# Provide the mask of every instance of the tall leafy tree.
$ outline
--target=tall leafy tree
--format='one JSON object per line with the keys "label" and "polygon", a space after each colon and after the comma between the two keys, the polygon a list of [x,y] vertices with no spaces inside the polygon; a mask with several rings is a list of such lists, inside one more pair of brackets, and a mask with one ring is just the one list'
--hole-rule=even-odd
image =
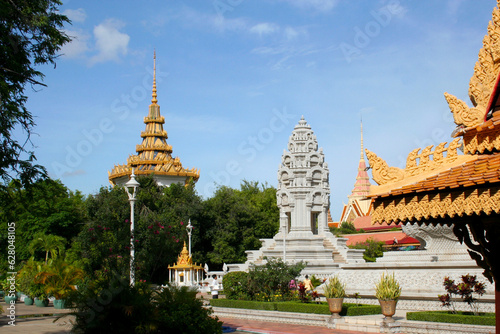
{"label": "tall leafy tree", "polygon": [[60,254],[64,251],[65,247],[66,241],[63,237],[58,236],[49,234],[37,233],[34,238],[30,243],[28,247],[31,254],[34,255],[38,251],[45,252],[45,264],[47,265],[49,254],[50,254],[52,259],[54,259]]}
{"label": "tall leafy tree", "polygon": [[239,190],[223,186],[219,187],[212,198],[208,199],[204,202],[204,223],[209,227],[203,235],[210,243],[212,248],[207,253],[206,261],[217,267],[221,267],[223,263],[245,262],[246,258],[245,250],[258,249],[261,245],[260,238],[271,238],[276,234],[279,227],[279,211],[276,204],[276,189],[267,185],[261,185],[257,182],[243,181]]}
{"label": "tall leafy tree", "polygon": [[[6,185],[14,178],[19,179],[23,185],[27,185],[41,176],[46,176],[45,168],[35,163],[36,159],[34,153],[28,145],[34,125],[33,115],[25,106],[27,99],[25,90],[28,85],[34,87],[42,85],[43,73],[36,69],[37,65],[48,64],[55,64],[58,52],[63,44],[71,40],[62,30],[64,23],[69,22],[68,18],[57,11],[62,2],[56,0],[0,0],[0,143],[0,177]],[[18,128],[27,136],[19,142],[13,134]]]}
{"label": "tall leafy tree", "polygon": [[60,236],[69,241],[77,235],[81,228],[86,215],[84,207],[84,196],[80,193],[71,191],[58,180],[47,179],[39,180],[25,187],[17,180],[13,180],[5,187],[0,189],[0,246],[2,258],[7,252],[2,251],[7,248],[7,223],[15,223],[16,240],[23,240],[16,243],[16,259],[18,263],[29,258],[31,254],[27,246],[37,233]]}
{"label": "tall leafy tree", "polygon": [[[135,205],[135,232],[134,237],[136,272],[136,278],[164,284],[168,277],[168,265],[174,264],[185,240],[187,243],[187,233],[185,228],[190,218],[193,226],[193,249],[197,249],[199,226],[199,215],[201,204],[201,199],[197,194],[192,183],[188,186],[173,184],[168,187],[158,187],[152,177],[142,177],[138,178],[140,184]],[[87,272],[99,275],[104,271],[114,270],[125,276],[129,269],[130,251],[130,208],[127,196],[123,188],[102,188],[98,194],[88,197],[86,204],[88,220],[74,244],[71,253],[76,250],[80,254]],[[193,261],[200,261],[197,254],[193,254]]]}

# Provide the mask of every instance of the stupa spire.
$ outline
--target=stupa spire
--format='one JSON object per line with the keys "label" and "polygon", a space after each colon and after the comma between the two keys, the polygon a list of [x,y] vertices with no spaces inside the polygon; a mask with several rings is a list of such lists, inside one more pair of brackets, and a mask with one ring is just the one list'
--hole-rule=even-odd
{"label": "stupa spire", "polygon": [[364,160],[364,156],[363,141],[363,131],[362,118],[361,120],[361,149],[360,160]]}
{"label": "stupa spire", "polygon": [[160,107],[157,103],[156,74],[156,52],[154,52],[154,62],[153,81],[152,98],[148,114],[144,119],[145,126],[145,131],[141,132],[142,143],[136,146],[136,155],[131,155],[127,160],[127,164],[123,165],[116,165],[109,174],[109,179],[112,184],[122,184],[128,181],[128,177],[131,173],[131,166],[136,167],[135,171],[137,175],[149,175],[153,174],[158,184],[167,186],[173,183],[187,183],[191,180],[197,181],[199,177],[199,171],[196,169],[187,169],[183,167],[178,157],[172,158],[172,146],[167,143],[168,136],[163,127],[165,119],[160,113]]}
{"label": "stupa spire", "polygon": [[366,196],[369,192],[370,186],[369,178],[368,174],[366,170],[366,163],[364,158],[364,154],[363,145],[364,147],[363,138],[363,131],[362,118],[360,125],[361,150],[360,159],[358,167],[358,172],[355,184],[350,197],[362,197]]}
{"label": "stupa spire", "polygon": [[156,79],[156,52],[154,49],[154,63],[153,80],[152,97],[152,101],[151,99],[152,104],[157,104],[157,96]]}

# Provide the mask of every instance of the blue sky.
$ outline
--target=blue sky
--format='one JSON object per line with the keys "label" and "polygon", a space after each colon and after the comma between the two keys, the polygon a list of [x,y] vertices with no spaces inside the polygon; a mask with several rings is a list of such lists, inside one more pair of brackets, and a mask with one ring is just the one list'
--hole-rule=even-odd
{"label": "blue sky", "polygon": [[332,217],[336,220],[354,185],[360,153],[360,118],[364,119],[364,145],[394,166],[402,167],[407,155],[412,149],[449,140],[454,127],[443,93],[448,92],[468,102],[468,84],[496,1],[490,0],[385,0],[249,0],[91,1],[69,0],[60,8],[73,22],[65,28],[74,41],[64,47],[56,68],[43,66],[46,87],[29,92],[28,107],[35,116],[37,125],[33,139],[38,162],[46,166],[51,176],[59,179],[71,189],[91,194],[108,185],[108,171],[116,164],[123,164],[140,141],[151,98],[153,52],[156,48],[158,100],[173,150],[185,167],[201,169],[201,176],[196,188],[201,196],[211,196],[216,183],[238,188],[242,179],[277,185],[277,169],[292,130],[303,114],[314,131],[330,168],[331,205]]}

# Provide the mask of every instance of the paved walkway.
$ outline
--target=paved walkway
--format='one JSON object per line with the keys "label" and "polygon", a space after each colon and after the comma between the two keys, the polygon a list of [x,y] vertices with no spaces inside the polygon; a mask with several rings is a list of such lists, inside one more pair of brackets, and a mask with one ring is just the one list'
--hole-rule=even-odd
{"label": "paved walkway", "polygon": [[[61,334],[70,333],[72,316],[66,316],[54,322],[59,315],[70,312],[70,310],[58,310],[53,308],[52,304],[44,308],[33,306],[27,306],[23,303],[16,303],[16,317],[15,326],[11,326],[7,323],[11,320],[7,316],[7,305],[3,301],[1,304],[4,309],[4,313],[0,319],[0,333],[19,334],[17,333],[44,334]],[[258,333],[275,334],[301,334],[305,333],[312,334],[363,334],[367,332],[339,330],[335,330],[322,327],[298,325],[250,320],[242,319],[220,318],[224,325],[243,331]],[[24,315],[40,315],[36,317],[23,318]]]}
{"label": "paved walkway", "polygon": [[353,331],[330,329],[326,327],[308,326],[291,324],[257,321],[244,319],[222,318],[218,318],[223,321],[225,326],[229,326],[235,328],[239,331],[245,331],[257,333],[276,334],[305,334],[303,333],[312,334],[364,334],[368,332]]}

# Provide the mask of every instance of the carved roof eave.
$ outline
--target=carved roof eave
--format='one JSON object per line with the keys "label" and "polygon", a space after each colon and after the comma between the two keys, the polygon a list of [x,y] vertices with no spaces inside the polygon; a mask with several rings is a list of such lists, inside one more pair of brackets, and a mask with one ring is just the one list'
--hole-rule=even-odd
{"label": "carved roof eave", "polygon": [[402,180],[377,186],[373,185],[370,186],[370,192],[368,196],[369,198],[384,197],[390,196],[391,192],[397,189],[399,189],[405,186],[417,183],[430,177],[438,174],[448,170],[455,167],[461,166],[470,161],[476,160],[479,157],[472,155],[461,155],[463,156],[458,156],[456,160],[452,162],[442,166],[436,169],[413,176],[402,179]]}
{"label": "carved roof eave", "polygon": [[[147,170],[143,171],[139,169],[141,165],[139,165],[134,167],[136,168],[134,172],[136,176],[143,175],[150,175],[154,174],[156,176],[160,175],[163,176],[181,176],[192,177],[195,181],[199,179],[200,175],[200,172],[195,170],[185,170],[177,172],[173,172],[155,171],[151,172],[151,170]],[[130,176],[131,170],[129,169],[128,171],[124,171],[116,173],[110,173],[109,178],[110,180],[122,177],[123,176]]]}
{"label": "carved roof eave", "polygon": [[199,270],[204,270],[204,269],[201,265],[193,264],[182,264],[180,265],[176,264],[174,265],[170,265],[169,264],[168,269],[182,269]]}
{"label": "carved roof eave", "polygon": [[475,215],[490,215],[494,213],[500,214],[500,185],[493,186],[489,185],[480,187],[474,187],[454,189],[448,189],[420,194],[414,193],[384,198],[380,198],[376,201],[373,201],[372,224],[378,223],[397,224],[402,222],[417,223],[429,223],[441,221],[445,219],[457,219]]}

